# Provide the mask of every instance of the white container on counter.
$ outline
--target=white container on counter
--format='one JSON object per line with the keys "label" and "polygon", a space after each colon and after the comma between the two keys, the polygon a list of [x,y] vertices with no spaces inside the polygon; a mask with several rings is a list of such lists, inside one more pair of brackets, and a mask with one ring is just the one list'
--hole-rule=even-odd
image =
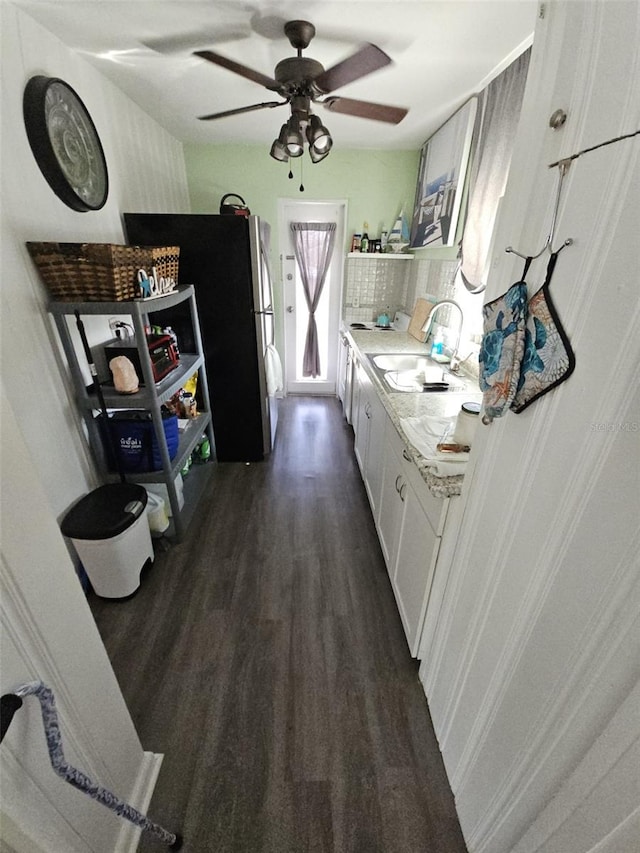
{"label": "white container on counter", "polygon": [[472,445],[475,433],[478,423],[481,404],[474,402],[467,402],[462,404],[461,409],[457,417],[452,439],[453,443],[469,447]]}

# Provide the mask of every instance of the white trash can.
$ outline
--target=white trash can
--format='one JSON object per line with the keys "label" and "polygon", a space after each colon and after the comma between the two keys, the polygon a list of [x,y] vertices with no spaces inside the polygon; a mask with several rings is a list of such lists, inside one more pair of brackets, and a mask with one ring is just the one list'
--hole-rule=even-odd
{"label": "white trash can", "polygon": [[138,484],[120,483],[101,486],[87,495],[72,507],[63,520],[61,527],[62,534],[72,541],[96,595],[106,598],[125,598],[133,594],[139,587],[141,570],[149,559],[153,561],[154,555],[149,526],[145,510],[147,503],[147,491]]}

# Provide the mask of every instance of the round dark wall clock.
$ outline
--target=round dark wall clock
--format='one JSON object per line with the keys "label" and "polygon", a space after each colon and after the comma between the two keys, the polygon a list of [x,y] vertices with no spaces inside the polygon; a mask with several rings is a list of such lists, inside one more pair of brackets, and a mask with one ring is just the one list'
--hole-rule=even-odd
{"label": "round dark wall clock", "polygon": [[108,175],[104,153],[94,124],[85,106],[75,91],[61,79],[35,75],[26,85],[23,100],[23,112],[28,139],[35,158],[45,178],[58,197],[72,209],[83,212],[98,210],[104,206],[108,193]]}

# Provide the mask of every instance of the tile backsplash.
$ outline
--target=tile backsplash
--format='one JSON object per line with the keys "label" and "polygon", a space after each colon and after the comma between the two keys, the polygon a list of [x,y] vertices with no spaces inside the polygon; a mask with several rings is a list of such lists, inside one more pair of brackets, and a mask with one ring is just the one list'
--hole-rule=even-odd
{"label": "tile backsplash", "polygon": [[[411,314],[418,298],[425,298],[430,300],[453,299],[461,305],[465,319],[462,342],[460,348],[460,357],[470,356],[466,364],[466,369],[477,374],[477,352],[482,330],[481,312],[483,301],[482,294],[471,295],[461,283],[456,283],[457,260],[425,259],[415,256],[411,260],[379,255],[364,256],[360,257],[347,257],[345,261],[343,308],[343,318],[346,323],[360,322],[364,323],[373,322],[384,310],[392,316],[399,309]],[[454,319],[444,308],[437,318],[446,324]]]}
{"label": "tile backsplash", "polygon": [[392,314],[399,309],[406,310],[407,296],[407,268],[414,262],[409,259],[403,259],[374,254],[355,258],[347,257],[345,264],[345,275],[343,315],[346,322],[370,322],[376,319],[379,314],[388,309]]}
{"label": "tile backsplash", "polygon": [[411,314],[417,298],[429,298],[433,299],[454,298],[455,290],[454,283],[457,261],[450,261],[395,258],[381,255],[347,257],[345,263],[345,279],[343,315],[346,322],[370,322],[387,309],[393,314],[397,310],[403,310]]}

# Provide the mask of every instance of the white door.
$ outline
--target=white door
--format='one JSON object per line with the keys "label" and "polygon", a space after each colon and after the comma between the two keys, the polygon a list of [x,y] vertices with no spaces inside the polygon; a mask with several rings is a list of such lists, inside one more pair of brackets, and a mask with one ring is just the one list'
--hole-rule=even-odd
{"label": "white door", "polygon": [[[336,394],[338,343],[342,289],[346,210],[346,201],[299,201],[283,199],[279,201],[279,228],[283,278],[285,356],[284,360],[285,392],[289,394],[332,395]],[[298,266],[295,259],[293,239],[290,227],[291,222],[335,222],[337,227],[334,248],[329,270],[315,316],[318,334],[321,373],[317,378],[303,377],[302,366],[308,319],[308,312]]]}
{"label": "white door", "polygon": [[[161,757],[143,751],[65,545],[2,386],[3,435],[1,508],[3,521],[0,574],[0,619],[2,636],[1,694],[13,693],[22,683],[41,680],[54,690],[61,729],[63,748],[68,761],[93,779],[144,810],[151,797]],[[49,762],[39,703],[35,697],[26,697],[13,720],[0,749],[2,849],[23,853],[109,853],[135,850],[140,831],[58,777]]]}

